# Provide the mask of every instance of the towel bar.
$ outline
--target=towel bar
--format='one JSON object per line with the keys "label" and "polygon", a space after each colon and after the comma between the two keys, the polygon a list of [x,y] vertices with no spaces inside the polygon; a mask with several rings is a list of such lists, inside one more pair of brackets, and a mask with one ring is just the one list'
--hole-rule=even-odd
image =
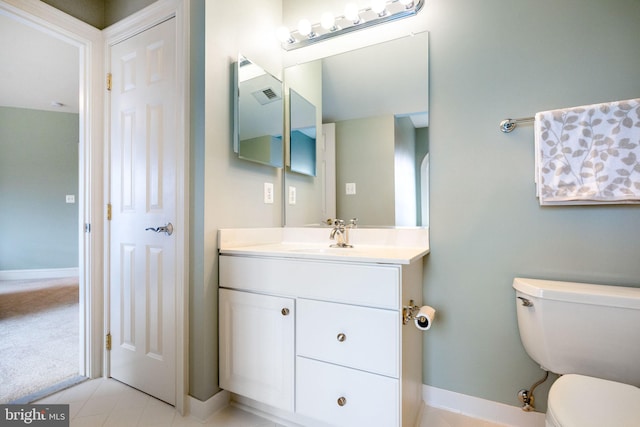
{"label": "towel bar", "polygon": [[516,128],[518,123],[523,123],[536,121],[534,117],[525,117],[527,118],[507,119],[501,121],[499,126],[501,131],[504,133],[509,133]]}

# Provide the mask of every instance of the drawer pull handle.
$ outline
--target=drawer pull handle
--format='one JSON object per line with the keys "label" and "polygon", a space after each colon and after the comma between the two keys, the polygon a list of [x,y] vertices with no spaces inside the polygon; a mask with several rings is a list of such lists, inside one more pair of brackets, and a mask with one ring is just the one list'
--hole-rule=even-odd
{"label": "drawer pull handle", "polygon": [[346,335],[343,333],[339,333],[337,336],[337,340],[340,342],[342,342],[346,341]]}
{"label": "drawer pull handle", "polygon": [[347,401],[345,397],[341,397],[337,399],[337,402],[340,407],[342,407],[346,405]]}
{"label": "drawer pull handle", "polygon": [[285,307],[286,308],[282,308],[281,312],[283,316],[287,316],[290,312],[290,310],[289,309]]}

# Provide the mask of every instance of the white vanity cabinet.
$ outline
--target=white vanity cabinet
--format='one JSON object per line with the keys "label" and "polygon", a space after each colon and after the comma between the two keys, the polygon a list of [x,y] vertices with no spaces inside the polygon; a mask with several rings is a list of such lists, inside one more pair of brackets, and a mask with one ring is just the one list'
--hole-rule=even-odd
{"label": "white vanity cabinet", "polygon": [[[304,426],[332,426],[409,427],[415,424],[422,400],[422,334],[412,323],[402,324],[402,308],[412,300],[419,304],[422,300],[422,258],[402,264],[285,257],[230,254],[220,253],[220,375],[222,388],[260,403],[289,411],[288,416],[278,411],[277,416],[287,416],[293,421]],[[293,400],[287,400],[288,392],[282,393],[286,385],[292,386]],[[282,316],[281,309],[287,306],[288,316]],[[289,372],[294,372],[290,383]]]}

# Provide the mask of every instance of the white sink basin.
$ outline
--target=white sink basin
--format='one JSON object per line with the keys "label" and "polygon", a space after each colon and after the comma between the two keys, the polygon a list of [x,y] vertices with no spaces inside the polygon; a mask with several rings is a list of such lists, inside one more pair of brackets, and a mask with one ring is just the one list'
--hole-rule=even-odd
{"label": "white sink basin", "polygon": [[364,262],[404,264],[410,263],[420,258],[429,252],[427,229],[414,229],[410,230],[396,229],[359,229],[353,230],[352,237],[353,248],[331,247],[334,242],[328,239],[328,229],[293,229],[283,228],[281,229],[223,229],[219,231],[219,249],[222,254],[238,254],[273,257],[298,258],[325,260],[342,260],[352,262]]}

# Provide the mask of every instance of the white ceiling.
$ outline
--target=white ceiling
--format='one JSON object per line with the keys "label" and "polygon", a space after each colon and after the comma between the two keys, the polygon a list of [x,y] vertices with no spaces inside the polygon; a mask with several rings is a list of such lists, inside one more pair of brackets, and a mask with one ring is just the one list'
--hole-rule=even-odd
{"label": "white ceiling", "polygon": [[[79,48],[31,26],[0,13],[0,106],[4,106],[75,113],[79,112]],[[52,105],[53,102],[63,103],[61,107]]]}

